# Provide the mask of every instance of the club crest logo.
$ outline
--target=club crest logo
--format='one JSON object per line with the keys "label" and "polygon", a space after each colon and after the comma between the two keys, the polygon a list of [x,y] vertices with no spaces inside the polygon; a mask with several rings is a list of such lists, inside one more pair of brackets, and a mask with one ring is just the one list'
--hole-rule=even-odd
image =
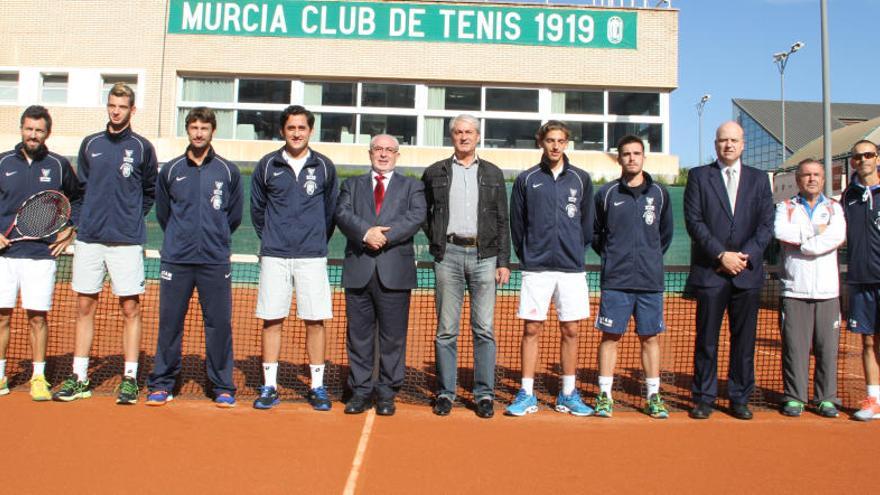
{"label": "club crest logo", "polygon": [[577,198],[576,193],[577,195],[577,189],[572,188],[568,191],[570,192],[570,196],[568,197],[568,201],[571,203],[577,203]]}
{"label": "club crest logo", "polygon": [[51,178],[50,173],[51,173],[51,169],[41,169],[41,176],[39,179],[40,182],[50,182]]}
{"label": "club crest logo", "polygon": [[214,181],[215,187],[212,195],[210,200],[212,207],[216,210],[220,210],[223,205],[223,182],[219,181]]}
{"label": "club crest logo", "polygon": [[572,203],[568,203],[565,209],[567,214],[569,218],[575,218],[578,212],[578,209],[576,205]]}
{"label": "club crest logo", "polygon": [[133,157],[134,150],[125,149],[124,152],[123,162],[120,166],[120,171],[122,175],[126,178],[130,177],[133,169],[134,158]]}
{"label": "club crest logo", "polygon": [[313,180],[307,180],[305,184],[304,183],[304,188],[307,195],[311,196],[314,195],[314,194],[317,189],[317,185],[315,181]]}
{"label": "club crest logo", "polygon": [[875,227],[879,230],[880,230],[880,211],[878,211],[874,220]]}
{"label": "club crest logo", "polygon": [[655,210],[656,208],[653,203],[654,201],[653,197],[646,198],[646,203],[644,212],[642,216],[646,224],[650,226],[654,223],[656,216]]}

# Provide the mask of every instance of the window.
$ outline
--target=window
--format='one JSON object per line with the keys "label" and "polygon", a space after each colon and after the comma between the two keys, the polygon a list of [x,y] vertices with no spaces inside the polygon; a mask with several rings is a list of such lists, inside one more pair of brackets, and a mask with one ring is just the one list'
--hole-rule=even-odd
{"label": "window", "polygon": [[336,113],[317,113],[315,116],[315,129],[312,139],[322,142],[332,142],[352,144],[355,142],[355,133],[356,129],[355,125],[356,115],[352,114]]}
{"label": "window", "polygon": [[628,134],[636,135],[642,139],[646,147],[645,152],[662,152],[662,124],[621,123],[609,124],[609,149],[615,146],[619,139]]}
{"label": "window", "polygon": [[282,112],[278,111],[252,110],[239,110],[237,113],[237,120],[235,134],[235,139],[246,140],[281,140],[280,129],[280,118]]}
{"label": "window", "polygon": [[288,80],[263,80],[241,79],[239,82],[238,97],[238,101],[244,103],[266,103],[289,104],[291,100],[291,82]]}
{"label": "window", "polygon": [[234,101],[234,81],[231,79],[208,79],[186,78],[183,81],[182,96],[182,101],[187,101],[205,103],[221,103]]}
{"label": "window", "polygon": [[304,104],[309,105],[340,106],[355,106],[356,102],[357,87],[357,83],[343,83],[319,82],[317,83],[305,83],[305,87]]}
{"label": "window", "polygon": [[415,116],[377,115],[361,115],[360,133],[357,140],[357,143],[368,144],[371,137],[380,134],[388,134],[396,137],[401,145],[412,145],[416,144],[416,136],[417,120]]}
{"label": "window", "polygon": [[362,106],[369,107],[415,108],[415,85],[362,83],[362,96],[361,100]]}
{"label": "window", "polygon": [[9,103],[15,103],[18,99],[18,81],[19,77],[17,72],[11,73],[0,73],[0,102]]}
{"label": "window", "polygon": [[535,133],[542,123],[538,121],[502,120],[500,119],[486,119],[485,128],[484,147],[491,148],[506,148],[535,149],[537,146],[535,140]]}
{"label": "window", "polygon": [[[235,116],[235,112],[230,110],[218,110],[214,110],[217,123],[217,127],[214,136],[215,139],[232,139],[234,131],[233,124]],[[182,137],[187,137],[186,130],[185,117],[192,108],[178,108],[177,136]]]}
{"label": "window", "polygon": [[579,114],[604,114],[604,94],[600,91],[568,91],[560,92],[554,91],[552,94],[551,111],[554,113]]}
{"label": "window", "polygon": [[452,146],[451,137],[449,131],[449,125],[452,119],[451,117],[444,118],[436,117],[425,117],[425,134],[424,145],[429,146]]}
{"label": "window", "polygon": [[659,116],[659,94],[655,93],[609,92],[609,113],[616,115],[634,115],[655,116]]}
{"label": "window", "polygon": [[576,150],[589,150],[602,151],[605,149],[604,142],[604,124],[591,122],[570,122],[566,124],[571,128],[570,145]]}
{"label": "window", "polygon": [[42,73],[42,81],[41,102],[46,103],[67,103],[68,74]]}
{"label": "window", "polygon": [[481,88],[477,87],[428,87],[428,108],[438,110],[464,110],[479,111],[481,108]]}
{"label": "window", "polygon": [[493,111],[518,112],[538,112],[538,90],[513,89],[493,88],[486,88],[486,111]]}
{"label": "window", "polygon": [[101,104],[107,104],[110,89],[117,83],[123,83],[129,86],[134,92],[137,97],[138,91],[138,79],[137,75],[120,75],[102,74]]}

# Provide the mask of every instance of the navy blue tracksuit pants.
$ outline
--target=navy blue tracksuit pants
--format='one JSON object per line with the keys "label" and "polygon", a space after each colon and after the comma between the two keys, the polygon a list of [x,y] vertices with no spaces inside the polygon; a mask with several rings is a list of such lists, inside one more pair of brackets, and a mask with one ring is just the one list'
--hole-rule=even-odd
{"label": "navy blue tracksuit pants", "polygon": [[206,363],[208,378],[212,382],[215,395],[223,393],[236,394],[233,379],[233,345],[231,323],[232,304],[231,285],[231,264],[181,264],[160,262],[160,308],[158,338],[153,370],[148,379],[148,390],[163,390],[171,392],[181,368],[181,346],[185,319],[194,288],[198,289],[200,305],[203,312],[206,349]]}

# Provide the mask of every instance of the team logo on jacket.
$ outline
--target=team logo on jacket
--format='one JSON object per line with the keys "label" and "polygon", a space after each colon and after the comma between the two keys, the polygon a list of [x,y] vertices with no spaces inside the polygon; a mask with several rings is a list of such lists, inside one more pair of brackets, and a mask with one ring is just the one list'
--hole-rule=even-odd
{"label": "team logo on jacket", "polygon": [[223,192],[222,188],[224,183],[220,181],[214,181],[215,187],[212,197],[210,199],[212,207],[216,210],[220,210],[223,204]]}
{"label": "team logo on jacket", "polygon": [[568,203],[565,208],[567,214],[569,218],[573,218],[577,215],[578,209],[576,205],[577,201],[577,189],[572,188],[569,190],[570,194],[568,198]]}
{"label": "team logo on jacket", "polygon": [[131,175],[133,167],[134,158],[133,157],[134,150],[125,149],[124,152],[123,162],[120,167],[120,171],[123,177],[127,178]]}
{"label": "team logo on jacket", "polygon": [[655,212],[654,199],[653,197],[647,197],[646,202],[645,209],[643,215],[642,215],[646,224],[647,225],[651,225],[654,223],[656,214]]}
{"label": "team logo on jacket", "polygon": [[309,167],[311,168],[306,169],[307,173],[306,178],[307,179],[304,185],[305,192],[310,196],[314,195],[317,189],[316,176],[314,173],[315,169],[314,167]]}
{"label": "team logo on jacket", "polygon": [[39,179],[40,182],[51,182],[51,177],[50,175],[51,169],[41,169],[41,176]]}

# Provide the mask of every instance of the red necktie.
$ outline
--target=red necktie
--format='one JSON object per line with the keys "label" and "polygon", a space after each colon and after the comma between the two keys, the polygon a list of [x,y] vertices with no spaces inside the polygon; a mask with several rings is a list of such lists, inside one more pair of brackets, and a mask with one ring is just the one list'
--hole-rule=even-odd
{"label": "red necktie", "polygon": [[383,182],[385,178],[382,174],[377,174],[375,178],[376,178],[376,184],[374,190],[374,198],[376,209],[376,216],[380,213],[384,197],[385,187]]}

